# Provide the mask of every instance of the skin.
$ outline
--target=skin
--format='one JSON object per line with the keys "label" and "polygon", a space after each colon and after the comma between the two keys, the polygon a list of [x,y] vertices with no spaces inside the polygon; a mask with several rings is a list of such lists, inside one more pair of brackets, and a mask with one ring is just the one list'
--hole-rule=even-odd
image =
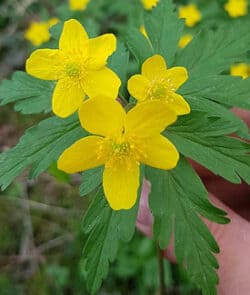
{"label": "skin", "polygon": [[[223,295],[242,295],[249,294],[250,290],[250,258],[249,254],[250,248],[250,186],[244,183],[238,185],[232,184],[213,174],[196,163],[190,161],[193,166],[199,174],[208,190],[210,199],[212,203],[226,211],[231,221],[228,225],[221,225],[211,222],[205,221],[213,235],[214,235],[220,247],[221,251],[217,256],[220,266],[218,273],[220,280],[218,287],[218,294]],[[148,205],[148,195],[150,191],[150,183],[146,180],[143,186],[137,223],[137,226],[145,235],[152,236],[152,217]],[[175,258],[173,248],[173,243],[171,242],[169,247],[163,253],[165,258],[175,263]],[[247,122],[250,127],[250,112],[236,109],[233,109],[234,112]]]}

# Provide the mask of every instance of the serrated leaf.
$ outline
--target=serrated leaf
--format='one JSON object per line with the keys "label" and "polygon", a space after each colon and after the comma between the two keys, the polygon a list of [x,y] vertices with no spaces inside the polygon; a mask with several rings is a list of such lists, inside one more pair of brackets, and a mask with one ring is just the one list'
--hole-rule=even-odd
{"label": "serrated leaf", "polygon": [[232,63],[242,60],[242,55],[245,54],[250,46],[250,33],[249,29],[250,23],[248,18],[244,20],[236,20],[235,22],[222,26],[216,31],[208,30],[204,30],[194,37],[190,44],[182,50],[180,50],[174,64],[186,67],[188,70],[190,77],[198,77],[204,74],[207,75],[218,74],[225,70],[227,70]]}
{"label": "serrated leaf", "polygon": [[116,256],[120,241],[129,242],[132,238],[134,233],[136,217],[137,216],[138,204],[129,210],[114,211],[109,207],[101,190],[100,191],[92,202],[83,220],[83,231],[88,235],[84,246],[83,255],[85,262],[87,277],[87,287],[91,294],[95,293],[99,288],[103,280],[107,275],[110,262],[113,262]]}
{"label": "serrated leaf", "polygon": [[[195,125],[188,115],[186,118],[182,118],[182,124],[178,123],[172,126],[167,129],[166,135],[175,145],[180,153],[194,160],[210,170],[214,173],[221,176],[234,183],[241,183],[241,178],[250,184],[250,159],[249,155],[250,149],[250,145],[235,138],[224,136],[229,130],[226,133],[227,127],[225,130],[223,124],[219,119],[217,122],[217,127],[215,128],[213,121],[216,119],[206,118],[201,119]],[[218,130],[221,124],[221,132],[215,134],[218,136],[210,136],[214,133],[208,133],[214,128]]]}
{"label": "serrated leaf", "polygon": [[80,194],[82,196],[84,196],[90,193],[95,189],[102,183],[103,167],[99,167],[83,172],[82,178],[82,182],[79,188]]}
{"label": "serrated leaf", "polygon": [[201,100],[208,100],[215,101],[223,105],[226,105],[232,107],[238,107],[248,109],[250,109],[250,79],[246,79],[244,80],[240,77],[236,77],[225,75],[217,75],[215,76],[205,76],[197,77],[194,79],[188,80],[181,88],[178,92],[185,96],[189,96],[196,97]]}
{"label": "serrated leaf", "polygon": [[142,34],[138,29],[131,27],[133,28],[129,28],[125,37],[125,40],[129,49],[133,55],[137,60],[140,66],[142,65],[142,64],[145,60],[153,55],[153,51],[151,46],[149,42]]}
{"label": "serrated leaf", "polygon": [[66,119],[62,119],[55,117],[50,118],[43,121],[38,125],[27,130],[25,134],[21,138],[17,146],[5,152],[0,154],[0,186],[3,191],[13,180],[17,176],[25,169],[31,165],[30,177],[35,178],[49,167],[52,162],[56,161],[63,151],[77,140],[87,135],[86,133],[80,126],[77,116],[72,116]]}
{"label": "serrated leaf", "polygon": [[219,267],[216,259],[212,254],[218,252],[219,248],[216,242],[206,226],[198,216],[201,215],[211,220],[221,223],[227,223],[229,220],[225,217],[226,213],[220,209],[213,206],[210,202],[206,190],[198,176],[191,167],[186,160],[182,158],[174,170],[168,171],[150,168],[146,168],[146,178],[151,182],[151,190],[149,198],[150,207],[154,217],[154,237],[159,240],[161,248],[164,249],[169,242],[173,229],[175,240],[175,252],[178,262],[186,264],[187,272],[191,279],[198,287],[202,289],[204,295],[212,295],[216,294],[216,286],[218,279],[215,269]]}
{"label": "serrated leaf", "polygon": [[[250,138],[248,127],[244,121],[236,115],[230,110],[216,102],[210,100],[204,99],[200,99],[200,97],[198,96],[194,96],[186,95],[185,98],[189,104],[192,111],[192,115],[193,117],[195,111],[203,112],[203,119],[205,116],[210,117],[215,117],[220,118],[223,122],[224,120],[224,125],[222,125],[218,128],[218,132],[222,133],[221,132],[222,130],[226,131],[225,128],[229,127],[229,130],[231,127],[231,131],[228,130],[228,133],[224,133],[224,134],[228,134],[234,132],[241,137],[246,139]],[[181,118],[179,118],[177,122],[178,123]]]}
{"label": "serrated leaf", "polygon": [[171,0],[161,0],[157,6],[150,12],[145,12],[144,18],[144,22],[145,28],[153,48],[153,53],[162,55],[165,59],[169,68],[172,66],[176,52],[178,47],[178,43],[183,31],[184,27],[184,21],[181,19],[179,19],[176,11],[176,7]]}
{"label": "serrated leaf", "polygon": [[24,114],[28,114],[44,112],[46,113],[51,110],[51,99],[54,88],[54,82],[48,81],[44,81],[30,76],[24,72],[18,71],[13,74],[13,75],[11,80],[5,80],[1,82],[0,89],[0,97],[1,105],[3,105],[14,102],[15,104],[15,110],[20,112]]}

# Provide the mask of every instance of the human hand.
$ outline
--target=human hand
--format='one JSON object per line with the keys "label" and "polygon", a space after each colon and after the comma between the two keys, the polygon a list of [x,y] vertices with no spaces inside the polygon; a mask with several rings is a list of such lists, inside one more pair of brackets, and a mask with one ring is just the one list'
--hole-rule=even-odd
{"label": "human hand", "polygon": [[[223,295],[246,295],[250,294],[250,257],[249,253],[250,249],[250,186],[244,183],[238,185],[232,184],[217,176],[195,163],[191,162],[194,167],[200,176],[209,193],[210,200],[217,206],[227,212],[231,222],[226,225],[220,225],[209,221],[205,221],[218,243],[221,250],[217,257],[219,262],[220,267],[218,273],[220,280],[218,287],[218,294]],[[148,205],[148,197],[150,190],[150,183],[145,180],[143,185],[139,211],[137,222],[137,226],[145,235],[152,236],[152,217]],[[169,247],[163,252],[165,257],[174,263],[175,261],[173,242],[171,242]],[[239,115],[250,125],[250,112],[234,110]]]}

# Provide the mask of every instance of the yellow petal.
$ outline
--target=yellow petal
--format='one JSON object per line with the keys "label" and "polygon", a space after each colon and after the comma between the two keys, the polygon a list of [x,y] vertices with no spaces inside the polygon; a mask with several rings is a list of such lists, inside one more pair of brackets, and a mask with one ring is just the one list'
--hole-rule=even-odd
{"label": "yellow petal", "polygon": [[99,157],[98,150],[99,146],[102,144],[103,140],[101,137],[95,136],[89,136],[75,142],[74,144],[64,151],[58,160],[58,169],[62,170],[68,173],[74,173],[79,172],[100,166],[104,164],[104,159]]}
{"label": "yellow petal", "polygon": [[166,75],[167,79],[169,79],[175,91],[188,79],[188,73],[186,69],[187,68],[181,67],[174,67],[167,70]]}
{"label": "yellow petal", "polygon": [[143,75],[151,81],[155,79],[156,78],[161,78],[166,71],[166,63],[164,59],[161,55],[154,55],[146,60],[143,64],[142,67],[142,75]]}
{"label": "yellow petal", "polygon": [[150,137],[144,139],[143,143],[140,147],[141,156],[139,160],[141,162],[145,164],[156,168],[169,170],[167,169],[172,169],[176,166],[179,159],[179,154],[176,148],[175,147],[168,139],[161,135]]}
{"label": "yellow petal", "polygon": [[144,76],[140,75],[133,75],[128,81],[128,90],[130,94],[131,95],[139,101],[142,101],[146,99],[148,94],[148,91],[150,87],[150,83],[148,79]]}
{"label": "yellow petal", "polygon": [[88,50],[87,45],[88,37],[87,33],[81,23],[74,19],[67,20],[64,24],[63,30],[59,41],[59,48],[64,51],[72,53],[81,51],[80,52],[84,55],[86,55]]}
{"label": "yellow petal", "polygon": [[112,34],[105,34],[95,38],[89,39],[89,56],[87,62],[87,67],[91,69],[99,69],[104,66],[106,65],[108,57],[116,50],[116,37]]}
{"label": "yellow petal", "polygon": [[66,78],[58,81],[53,94],[52,105],[53,112],[58,116],[63,118],[67,117],[77,111],[85,97],[84,91],[83,91],[81,87],[68,78]]}
{"label": "yellow petal", "polygon": [[123,161],[117,163],[117,165],[109,167],[105,166],[103,177],[103,182],[104,192],[110,207],[114,210],[129,209],[133,207],[136,202],[137,197],[137,193],[139,185],[139,164],[132,160],[127,160],[125,166]]}
{"label": "yellow petal", "polygon": [[167,108],[169,108],[173,111],[178,115],[182,115],[189,114],[191,110],[189,105],[186,101],[181,95],[174,93],[173,93],[171,97],[167,100],[165,102]]}
{"label": "yellow petal", "polygon": [[161,132],[169,125],[176,121],[177,117],[175,113],[171,109],[167,108],[165,103],[159,100],[153,100],[138,104],[132,109],[127,113],[125,129],[127,134],[135,134],[140,137],[145,137],[156,134]]}
{"label": "yellow petal", "polygon": [[115,135],[121,131],[123,127],[126,114],[124,110],[120,104],[116,101],[110,98],[106,98],[100,97],[102,98],[97,98],[89,99],[80,106],[79,113],[79,118],[82,126],[89,132],[95,134],[106,136],[110,136]]}
{"label": "yellow petal", "polygon": [[113,98],[113,99],[117,98],[119,89],[121,82],[119,78],[113,71],[108,68],[105,67],[101,69],[96,71],[88,71],[86,77],[82,82],[82,85],[84,90],[89,97],[103,96]]}
{"label": "yellow petal", "polygon": [[38,49],[40,50],[35,50],[27,60],[26,63],[26,69],[27,73],[35,77],[46,80],[57,80],[61,78],[63,74],[62,55],[59,50],[53,49]]}

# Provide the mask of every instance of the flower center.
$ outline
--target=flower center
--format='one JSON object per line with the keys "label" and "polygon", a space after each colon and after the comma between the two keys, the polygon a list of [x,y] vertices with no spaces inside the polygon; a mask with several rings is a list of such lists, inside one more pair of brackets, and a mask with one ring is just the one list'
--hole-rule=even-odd
{"label": "flower center", "polygon": [[129,155],[130,151],[130,144],[127,142],[118,143],[116,142],[112,142],[111,147],[111,152],[112,156],[117,157],[120,159],[121,159]]}
{"label": "flower center", "polygon": [[153,81],[153,82],[147,93],[147,99],[151,100],[156,99],[163,100],[167,102],[172,101],[172,95],[175,91],[175,89],[173,85],[172,84],[170,79],[162,79],[159,81]]}
{"label": "flower center", "polygon": [[79,76],[81,69],[80,71],[80,66],[78,64],[74,63],[69,63],[65,65],[65,69],[67,76],[72,77],[74,77]]}
{"label": "flower center", "polygon": [[153,95],[154,97],[160,99],[160,98],[164,98],[166,96],[167,90],[163,85],[157,85],[156,89],[154,90]]}

